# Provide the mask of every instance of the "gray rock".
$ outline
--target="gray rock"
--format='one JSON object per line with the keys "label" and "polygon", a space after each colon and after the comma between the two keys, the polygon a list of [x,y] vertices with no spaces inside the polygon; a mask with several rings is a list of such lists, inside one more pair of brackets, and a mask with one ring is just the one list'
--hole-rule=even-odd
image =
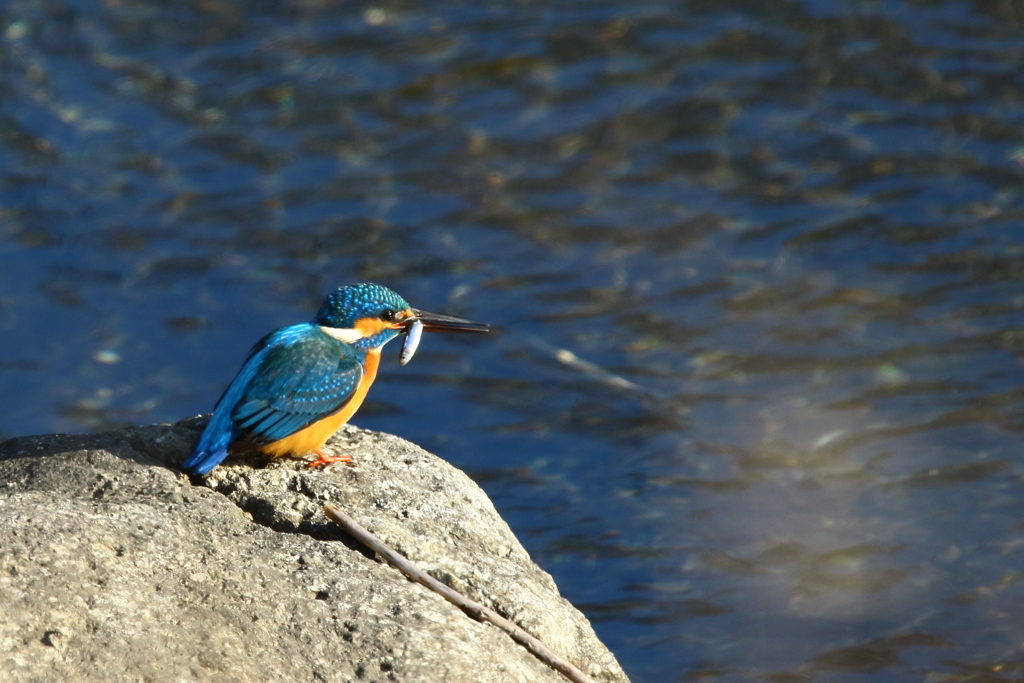
{"label": "gray rock", "polygon": [[416,681],[564,681],[496,628],[475,622],[449,603],[368,555],[322,515],[323,503],[331,502],[442,581],[518,623],[600,682],[628,680],[583,616],[559,595],[552,578],[534,564],[481,490],[459,470],[398,437],[345,427],[331,445],[353,456],[353,462],[309,471],[300,461],[229,460],[196,486],[176,470],[195,442],[202,422],[193,418],[173,426],[131,428],[99,435],[22,437],[0,444],[0,679],[4,681]]}

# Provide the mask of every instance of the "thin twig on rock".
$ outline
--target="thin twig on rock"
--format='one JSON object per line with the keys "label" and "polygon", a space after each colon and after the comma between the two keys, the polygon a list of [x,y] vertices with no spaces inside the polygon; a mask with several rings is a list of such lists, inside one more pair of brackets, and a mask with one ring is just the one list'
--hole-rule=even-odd
{"label": "thin twig on rock", "polygon": [[490,623],[504,631],[515,641],[526,648],[539,659],[574,683],[595,683],[590,677],[520,627],[488,608],[467,598],[423,571],[402,555],[385,544],[381,540],[350,518],[337,507],[329,503],[324,506],[326,516],[341,527],[348,534],[378,554],[412,580],[421,584],[440,595],[476,620]]}

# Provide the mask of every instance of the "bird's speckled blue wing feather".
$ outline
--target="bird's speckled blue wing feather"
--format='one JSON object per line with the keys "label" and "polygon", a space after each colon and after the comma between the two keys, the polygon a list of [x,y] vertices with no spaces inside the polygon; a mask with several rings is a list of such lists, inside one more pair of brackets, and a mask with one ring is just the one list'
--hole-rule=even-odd
{"label": "bird's speckled blue wing feather", "polygon": [[196,475],[208,473],[227,456],[230,445],[243,434],[255,444],[266,444],[286,437],[340,409],[356,390],[362,377],[362,352],[338,341],[320,331],[317,325],[301,324],[280,329],[264,338],[253,348],[238,374],[218,402],[212,418],[195,450],[182,466],[185,471]]}
{"label": "bird's speckled blue wing feather", "polygon": [[269,443],[283,438],[337,411],[354,393],[363,375],[359,352],[321,332],[313,325],[310,330],[300,332],[268,346],[254,375],[248,382],[241,398],[232,409],[232,420],[235,426],[257,443]]}

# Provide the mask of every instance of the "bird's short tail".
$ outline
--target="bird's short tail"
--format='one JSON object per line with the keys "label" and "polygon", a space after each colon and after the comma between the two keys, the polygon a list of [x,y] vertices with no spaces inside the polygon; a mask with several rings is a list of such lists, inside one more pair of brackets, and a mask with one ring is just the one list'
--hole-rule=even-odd
{"label": "bird's short tail", "polygon": [[204,475],[210,471],[227,457],[228,453],[227,447],[211,451],[201,450],[197,448],[182,465],[182,468],[186,473],[194,475]]}
{"label": "bird's short tail", "polygon": [[218,415],[216,412],[204,431],[199,442],[190,456],[183,462],[182,469],[187,473],[193,475],[203,475],[209,472],[227,457],[229,446],[239,434],[227,415]]}

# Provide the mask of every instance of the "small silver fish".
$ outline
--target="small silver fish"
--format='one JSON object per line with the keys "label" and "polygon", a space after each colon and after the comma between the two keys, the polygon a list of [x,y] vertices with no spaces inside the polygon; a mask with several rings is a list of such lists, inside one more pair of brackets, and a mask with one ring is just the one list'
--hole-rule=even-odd
{"label": "small silver fish", "polygon": [[424,327],[421,321],[415,319],[406,329],[406,336],[402,346],[399,358],[399,364],[404,366],[412,359],[419,345],[422,335]]}

